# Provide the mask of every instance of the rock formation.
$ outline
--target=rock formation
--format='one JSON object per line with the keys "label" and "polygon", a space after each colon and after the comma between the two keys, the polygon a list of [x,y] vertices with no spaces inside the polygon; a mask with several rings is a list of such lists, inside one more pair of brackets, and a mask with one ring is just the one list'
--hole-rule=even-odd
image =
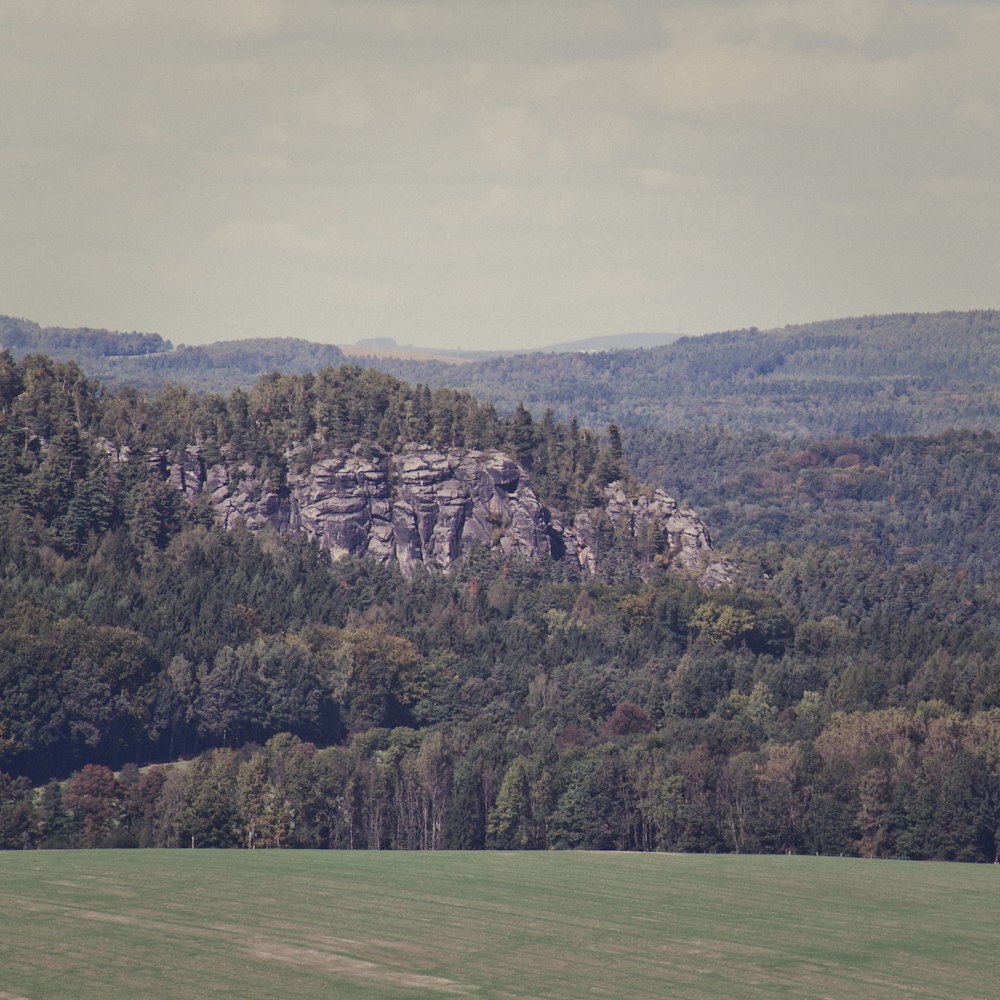
{"label": "rock formation", "polygon": [[620,483],[614,482],[605,488],[605,506],[580,512],[574,520],[572,533],[580,565],[596,573],[598,557],[595,546],[599,520],[604,519],[615,536],[632,540],[647,558],[656,559],[690,570],[703,569],[712,550],[712,544],[706,525],[690,511],[682,507],[662,489],[655,490],[651,495],[628,496]]}
{"label": "rock formation", "polygon": [[473,548],[481,545],[505,556],[533,559],[570,559],[592,574],[599,567],[602,530],[638,549],[649,562],[658,561],[701,573],[706,580],[723,583],[728,575],[724,564],[711,564],[711,542],[706,526],[662,490],[630,497],[618,482],[604,489],[605,504],[578,513],[571,526],[564,527],[539,500],[524,469],[501,452],[455,448],[442,451],[412,443],[393,455],[375,446],[361,444],[304,462],[302,448],[287,452],[290,469],[282,485],[263,478],[253,464],[207,466],[196,447],[171,461],[165,452],[150,452],[145,461],[193,501],[206,495],[220,524],[229,529],[240,518],[252,532],[270,526],[282,533],[305,533],[335,558],[354,556],[397,564],[408,577],[420,566],[445,571]]}

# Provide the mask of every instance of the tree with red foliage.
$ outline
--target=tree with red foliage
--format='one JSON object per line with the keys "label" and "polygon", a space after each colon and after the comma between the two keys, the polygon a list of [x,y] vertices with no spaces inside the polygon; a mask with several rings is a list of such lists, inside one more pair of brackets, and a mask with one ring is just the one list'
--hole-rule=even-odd
{"label": "tree with red foliage", "polygon": [[638,706],[629,702],[621,702],[601,727],[599,737],[602,742],[611,741],[618,737],[634,734],[648,732],[652,729],[652,722],[644,710]]}
{"label": "tree with red foliage", "polygon": [[72,810],[76,818],[82,821],[82,847],[99,847],[122,817],[124,796],[122,787],[112,771],[105,766],[88,764],[71,778],[64,799],[65,805]]}

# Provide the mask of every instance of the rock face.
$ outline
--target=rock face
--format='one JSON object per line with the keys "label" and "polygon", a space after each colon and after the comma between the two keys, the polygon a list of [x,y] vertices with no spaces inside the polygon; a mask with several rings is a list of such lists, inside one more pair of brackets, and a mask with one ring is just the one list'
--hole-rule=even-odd
{"label": "rock face", "polygon": [[[444,571],[475,547],[483,546],[501,555],[534,559],[570,559],[590,573],[598,569],[598,535],[602,529],[629,540],[649,557],[701,572],[707,569],[712,545],[705,525],[660,489],[650,496],[629,497],[617,482],[605,489],[605,505],[578,513],[571,528],[562,526],[540,502],[524,469],[501,452],[454,448],[443,452],[415,443],[392,455],[375,446],[359,445],[318,458],[301,471],[290,471],[281,486],[261,478],[257,469],[250,464],[207,466],[195,447],[171,461],[165,452],[150,452],[146,463],[193,501],[207,496],[219,523],[229,529],[240,518],[252,532],[269,526],[281,532],[305,533],[335,558],[354,556],[397,564],[408,577],[421,566]],[[296,466],[297,451],[288,452],[291,466]]]}
{"label": "rock face", "polygon": [[596,573],[598,556],[595,551],[595,542],[602,518],[616,536],[631,539],[646,557],[694,571],[705,569],[713,546],[706,525],[690,511],[683,508],[661,488],[650,495],[628,496],[620,483],[614,482],[604,489],[605,506],[578,513],[574,521],[571,541],[575,543],[577,558],[581,566]]}
{"label": "rock face", "polygon": [[318,539],[334,558],[348,555],[398,563],[408,576],[420,565],[445,570],[475,545],[496,547],[504,554],[529,556],[551,555],[548,511],[542,507],[522,469],[499,453],[454,449],[440,453],[426,446],[412,446],[391,456],[377,449],[356,447],[350,451],[315,463],[305,473],[288,475],[289,528]]}
{"label": "rock face", "polygon": [[231,469],[224,465],[205,466],[193,449],[171,464],[162,453],[152,453],[146,461],[193,501],[207,494],[219,522],[228,529],[240,518],[252,532],[269,525],[281,532],[303,533],[314,539],[335,558],[347,556],[373,558],[384,563],[396,562],[408,576],[420,565],[445,570],[475,546],[489,546],[503,555],[554,558],[553,542],[557,540],[548,510],[539,502],[523,469],[502,453],[461,449],[438,451],[416,444],[390,455],[375,447],[358,445],[314,462],[304,471],[290,472],[282,487],[260,478],[257,469],[247,463]]}

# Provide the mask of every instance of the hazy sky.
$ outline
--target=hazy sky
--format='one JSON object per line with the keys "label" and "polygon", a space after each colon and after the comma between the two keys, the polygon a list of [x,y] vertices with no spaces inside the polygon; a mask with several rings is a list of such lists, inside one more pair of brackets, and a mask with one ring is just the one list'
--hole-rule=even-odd
{"label": "hazy sky", "polygon": [[763,327],[861,313],[1000,307],[1000,3],[983,0],[703,0],[699,2],[573,2],[166,0],[1,0],[0,22],[0,311],[49,324],[151,330],[187,344],[255,335],[297,335],[333,343],[380,335],[427,346],[523,347],[610,333]]}

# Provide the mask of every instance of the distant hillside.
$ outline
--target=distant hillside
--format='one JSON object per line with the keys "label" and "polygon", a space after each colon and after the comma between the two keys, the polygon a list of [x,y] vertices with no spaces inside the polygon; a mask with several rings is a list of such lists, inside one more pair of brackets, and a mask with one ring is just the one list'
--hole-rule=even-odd
{"label": "distant hillside", "polygon": [[121,332],[87,328],[70,329],[53,327],[44,328],[29,320],[0,315],[0,349],[7,348],[17,357],[26,353],[45,353],[60,360],[83,359],[98,359],[141,356],[172,350],[171,342],[154,333]]}
{"label": "distant hillside", "polygon": [[[520,402],[538,415],[551,408],[559,419],[577,417],[584,426],[658,427],[725,426],[733,430],[808,436],[939,433],[950,428],[992,429],[1000,416],[1000,311],[854,317],[763,331],[754,328],[679,339],[655,348],[498,356],[425,352],[370,343],[352,349],[351,363],[377,369],[418,384],[467,390],[510,414]],[[0,340],[16,357],[41,350],[61,360],[77,360],[85,370],[113,387],[128,384],[151,387],[170,381],[220,393],[252,385],[258,376],[275,371],[294,375],[344,361],[341,348],[294,339],[250,339],[174,350],[156,334],[124,334],[85,330],[45,330],[26,321],[0,319]]]}
{"label": "distant hillside", "polygon": [[393,342],[384,343],[391,338],[377,338],[370,341],[363,341],[353,345],[338,345],[343,355],[353,363],[359,361],[368,366],[378,366],[382,361],[394,359],[404,361],[427,362],[442,362],[446,364],[465,364],[477,360],[482,360],[495,355],[455,351],[439,351],[415,347],[411,345],[402,346]]}
{"label": "distant hillside", "polygon": [[650,425],[664,427],[715,426],[812,436],[937,433],[952,427],[990,429],[1000,416],[1000,313],[993,311],[878,316],[836,320],[766,331],[751,329],[682,338],[671,344],[649,350],[564,354],[549,353],[494,359],[462,367],[387,363],[379,367],[413,381],[464,388],[508,411],[521,401],[535,413],[550,408],[562,419],[575,415],[585,424],[597,427],[613,422],[625,428]]}
{"label": "distant hillside", "polygon": [[260,376],[276,372],[287,374],[301,374],[344,362],[344,357],[339,348],[295,338],[261,338],[212,343],[206,346],[180,347],[175,351],[140,358],[120,359],[107,366],[104,371],[92,367],[87,370],[111,385],[134,384],[152,387],[167,381],[180,383],[201,391],[226,391],[237,386],[251,387]]}
{"label": "distant hillside", "polygon": [[543,351],[560,353],[573,352],[612,351],[653,348],[670,344],[681,338],[681,333],[646,332],[603,336],[560,342],[545,347]]}
{"label": "distant hillside", "polygon": [[344,362],[344,355],[336,346],[311,342],[296,338],[258,338],[219,342],[204,346],[174,348],[171,342],[154,333],[124,333],[86,328],[44,328],[28,320],[0,316],[0,349],[8,349],[16,360],[30,354],[44,354],[58,361],[76,361],[90,375],[113,387],[129,385],[151,389],[166,382],[176,382],[201,391],[228,391],[237,386],[250,387],[262,375],[277,371],[288,374],[301,374]]}

